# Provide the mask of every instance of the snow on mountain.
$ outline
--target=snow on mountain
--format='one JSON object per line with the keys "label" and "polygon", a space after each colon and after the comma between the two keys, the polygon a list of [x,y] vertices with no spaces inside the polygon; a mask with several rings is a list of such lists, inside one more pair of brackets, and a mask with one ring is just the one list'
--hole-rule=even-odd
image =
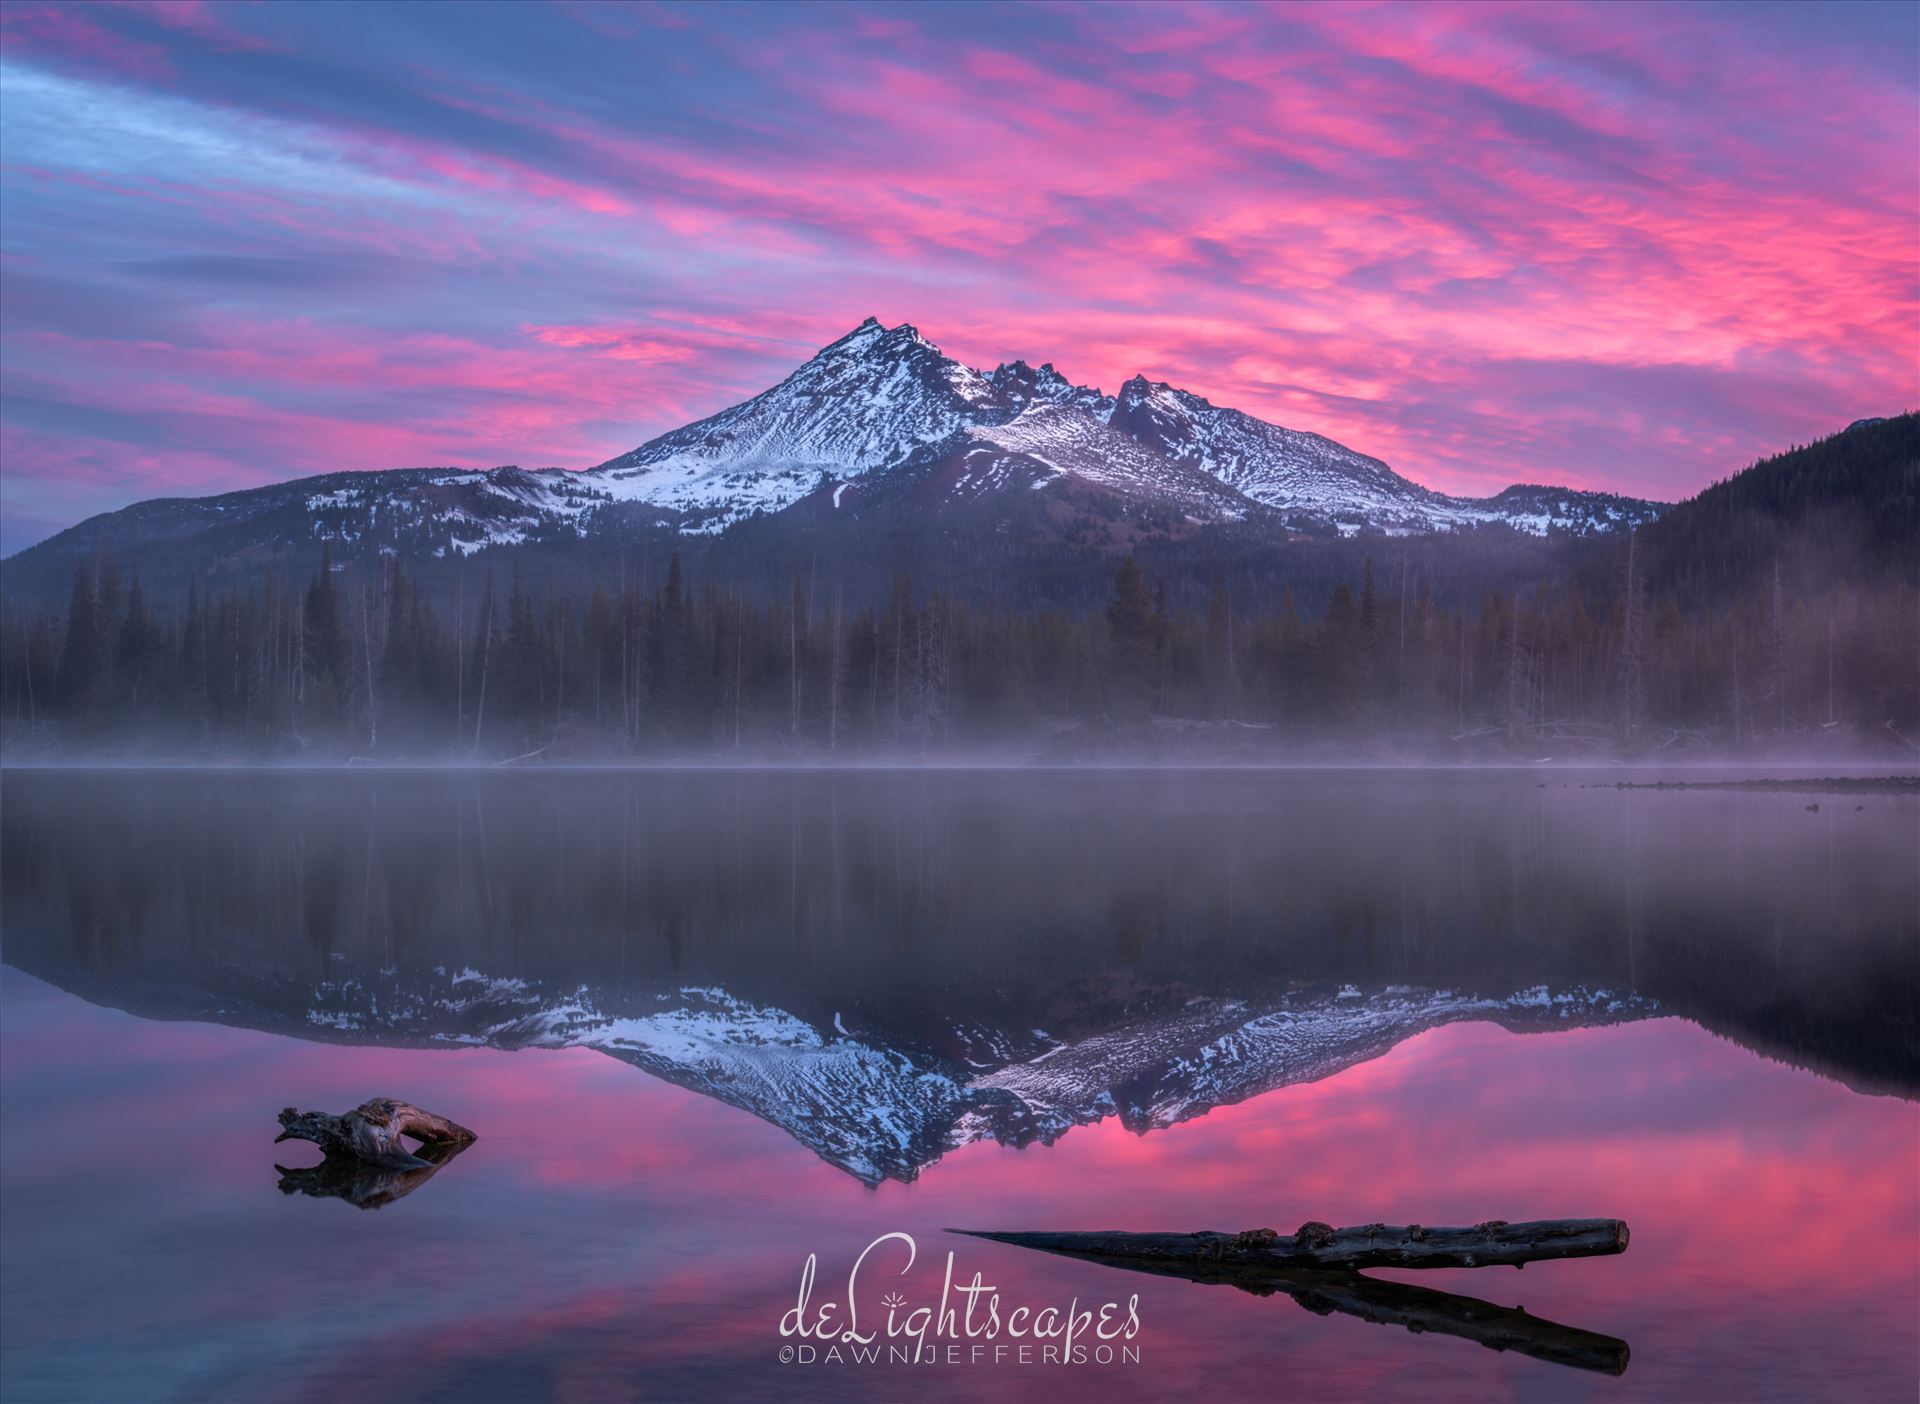
{"label": "snow on mountain", "polygon": [[1049,362],[1036,369],[1022,359],[998,366],[988,377],[990,383],[1003,400],[1017,412],[1037,403],[1061,404],[1082,410],[1098,420],[1105,421],[1111,416],[1114,398],[1101,394],[1097,389],[1074,385]]}
{"label": "snow on mountain", "polygon": [[688,529],[713,532],[755,512],[779,511],[812,490],[824,476],[850,479],[902,461],[923,445],[942,440],[969,426],[1005,416],[994,387],[979,374],[943,355],[908,324],[887,330],[870,317],[854,331],[832,343],[774,388],[709,418],[669,433],[590,471],[589,476],[618,499],[643,501],[689,513]]}
{"label": "snow on mountain", "polygon": [[947,356],[909,324],[887,329],[871,317],[763,393],[586,471],[419,469],[339,473],[201,499],[157,499],[93,518],[23,553],[52,561],[108,544],[189,543],[208,561],[267,560],[327,540],[349,554],[447,558],[491,548],[566,542],[641,524],[709,534],[822,497],[832,508],[932,514],[973,504],[1039,510],[1024,517],[1074,534],[1089,521],[1130,521],[1130,530],[1175,531],[1197,524],[1237,522],[1283,530],[1425,532],[1502,522],[1532,533],[1604,531],[1649,521],[1663,509],[1656,504],[1563,488],[1515,487],[1487,500],[1447,497],[1406,480],[1383,463],[1318,435],[1274,425],[1138,375],[1112,396],[1071,381],[1051,365],[1009,361],[984,375]]}
{"label": "snow on mountain", "polygon": [[1657,505],[1608,494],[1561,488],[1515,486],[1488,500],[1451,497],[1429,490],[1395,473],[1388,465],[1317,434],[1277,426],[1168,385],[1137,376],[1123,385],[1110,410],[1110,424],[1176,463],[1202,471],[1265,507],[1327,519],[1348,533],[1366,527],[1394,533],[1451,530],[1500,521],[1529,532],[1606,530],[1650,522],[1660,513]]}
{"label": "snow on mountain", "polygon": [[424,529],[438,538],[430,553],[467,555],[490,546],[515,545],[557,532],[585,536],[591,512],[605,500],[575,473],[556,468],[534,471],[508,467],[484,471],[426,470],[397,493],[391,483],[358,481],[359,475],[342,475],[348,480],[330,489],[306,494],[304,502],[316,525],[315,538],[356,544],[371,532],[389,554],[398,552],[402,540]]}
{"label": "snow on mountain", "polygon": [[1240,495],[1211,476],[1153,453],[1071,402],[1035,399],[1006,423],[982,425],[965,434],[956,453],[961,470],[951,491],[955,496],[1003,488],[1008,472],[1023,473],[1029,490],[1045,490],[1061,478],[1073,477],[1129,498],[1174,506],[1198,521],[1236,521],[1245,518],[1249,505]]}
{"label": "snow on mountain", "polygon": [[777,1125],[825,1159],[872,1185],[888,1178],[908,1179],[940,1151],[943,1133],[965,1091],[938,1067],[920,1065],[905,1051],[873,1046],[817,1028],[782,1010],[759,1007],[714,988],[686,988],[651,1011],[617,1017],[598,1013],[586,991],[477,1032],[447,1035],[447,1041],[518,1047],[590,1047],[674,1083],[708,1094]]}
{"label": "snow on mountain", "polygon": [[1364,993],[1354,986],[1295,992],[1259,1003],[1229,998],[1166,1000],[1158,1013],[1138,1012],[1064,1040],[1037,1030],[967,1026],[905,1038],[847,1026],[839,1013],[817,1023],[707,986],[633,997],[580,989],[563,994],[466,970],[411,988],[375,988],[363,980],[324,983],[303,994],[307,1032],[328,1038],[384,1037],[511,1049],[577,1047],[592,1048],[774,1124],[829,1162],[869,1184],[912,1179],[945,1153],[984,1138],[1011,1145],[1049,1144],[1071,1129],[1113,1116],[1136,1134],[1159,1130],[1286,1085],[1319,1080],[1380,1055],[1420,1031],[1461,1020],[1490,1020],[1520,1032],[1646,1018],[1658,1008],[1647,999],[1600,990],[1532,988],[1495,995],[1396,986]]}
{"label": "snow on mountain", "polygon": [[828,482],[837,484],[885,476],[935,480],[943,491],[919,494],[920,503],[969,501],[1001,492],[1042,491],[1070,480],[1126,498],[1173,508],[1195,521],[1241,521],[1266,513],[1279,525],[1298,518],[1344,530],[1435,531],[1505,520],[1529,532],[1601,530],[1652,517],[1653,505],[1557,488],[1555,501],[1447,498],[1403,478],[1383,463],[1316,434],[1277,426],[1139,375],[1113,396],[1070,381],[1050,363],[1005,362],[985,376],[946,356],[909,324],[887,330],[871,317],[772,389],[707,419],[665,435],[583,475],[619,501],[641,501],[682,514],[682,530],[715,532],[756,513],[779,512]]}
{"label": "snow on mountain", "polygon": [[1500,521],[1538,536],[1554,530],[1575,533],[1632,529],[1649,524],[1663,514],[1666,505],[1610,493],[1537,485],[1514,485],[1487,499],[1438,498],[1448,513],[1446,520],[1459,524]]}
{"label": "snow on mountain", "polygon": [[1218,1106],[1234,1104],[1284,1085],[1317,1081],[1379,1056],[1420,1031],[1461,1020],[1491,1020],[1516,1029],[1573,1026],[1647,1016],[1650,1002],[1601,990],[1532,988],[1499,997],[1396,986],[1366,994],[1349,985],[1333,996],[1288,997],[1279,1007],[1260,1012],[1236,1001],[1196,1001],[1145,1035],[1137,1028],[1096,1036],[977,1077],[969,1086],[1012,1093],[1044,1139],[1111,1114],[1136,1134],[1168,1128]]}
{"label": "snow on mountain", "polygon": [[1112,426],[1173,462],[1200,470],[1264,506],[1326,515],[1353,514],[1376,525],[1425,523],[1435,495],[1394,473],[1386,464],[1318,435],[1269,424],[1236,410],[1219,408],[1200,397],[1139,375],[1122,385],[1109,416]]}

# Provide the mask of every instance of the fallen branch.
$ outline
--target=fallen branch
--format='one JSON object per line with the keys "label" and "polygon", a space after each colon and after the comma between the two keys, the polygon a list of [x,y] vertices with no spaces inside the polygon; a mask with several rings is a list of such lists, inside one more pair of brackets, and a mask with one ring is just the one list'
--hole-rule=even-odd
{"label": "fallen branch", "polygon": [[1449,1268],[1523,1264],[1533,1261],[1610,1255],[1624,1252],[1630,1239],[1626,1223],[1613,1219],[1512,1222],[1493,1220],[1469,1228],[1371,1225],[1338,1229],[1311,1221],[1289,1237],[1267,1228],[1236,1233],[1018,1232],[960,1232],[1013,1245],[1119,1262],[1222,1263],[1277,1269]]}
{"label": "fallen branch", "polygon": [[345,1159],[384,1169],[415,1170],[432,1167],[435,1162],[415,1154],[401,1139],[405,1136],[427,1145],[466,1145],[477,1139],[474,1132],[450,1120],[388,1098],[376,1098],[341,1116],[285,1108],[277,1117],[283,1129],[275,1144],[294,1138],[317,1143],[329,1159]]}
{"label": "fallen branch", "polygon": [[555,744],[553,740],[549,741],[535,749],[519,755],[498,760],[493,763],[495,768],[506,767],[536,757],[550,749]]}

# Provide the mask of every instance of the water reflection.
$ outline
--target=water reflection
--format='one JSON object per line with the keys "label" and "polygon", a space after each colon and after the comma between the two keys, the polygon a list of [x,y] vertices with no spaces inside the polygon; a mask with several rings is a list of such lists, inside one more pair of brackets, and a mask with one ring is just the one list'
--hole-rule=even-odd
{"label": "water reflection", "polygon": [[324,1158],[319,1164],[303,1167],[273,1166],[279,1177],[278,1187],[283,1194],[342,1199],[360,1210],[379,1209],[418,1190],[467,1147],[457,1143],[421,1145],[416,1156],[427,1163],[421,1167],[397,1169],[334,1157]]}
{"label": "water reflection", "polygon": [[1415,1335],[1433,1334],[1469,1340],[1496,1351],[1511,1351],[1551,1364],[1618,1376],[1626,1371],[1631,1353],[1627,1342],[1603,1334],[1564,1325],[1473,1297],[1341,1271],[1250,1269],[1242,1265],[1202,1262],[1117,1262],[1102,1257],[1052,1249],[1061,1256],[1106,1267],[1206,1285],[1225,1285],[1258,1297],[1284,1296],[1319,1317],[1340,1313],[1372,1324],[1399,1327]]}
{"label": "water reflection", "polygon": [[[980,1142],[954,1151],[916,1183],[864,1187],[772,1125],[581,1046],[541,1052],[375,1046],[127,1016],[8,970],[0,973],[0,1340],[0,1394],[8,1398],[321,1400],[377,1390],[391,1398],[772,1399],[1261,1400],[1285,1388],[1310,1397],[1912,1400],[1920,1341],[1920,1198],[1914,1180],[1920,1108],[1762,1059],[1675,1016],[1521,1036],[1482,1021],[1437,1027],[1319,1081],[1297,1083],[1143,1137],[1112,1117],[1025,1152]],[[1418,1283],[1632,1343],[1632,1365],[1619,1378],[1288,1306],[1239,1291],[1142,1276],[970,1239],[959,1256],[1016,1302],[1103,1300],[1140,1288],[1145,1362],[1123,1372],[1001,1367],[799,1371],[777,1361],[775,1328],[809,1252],[837,1279],[879,1232],[911,1231],[938,1268],[948,1228],[1193,1227],[1408,1218],[1443,1224],[1563,1214],[1618,1215],[1634,1226],[1631,1251],[1610,1259],[1419,1275]],[[340,1108],[390,1090],[474,1125],[482,1139],[424,1191],[378,1216],[271,1192],[266,1169],[274,1112],[288,1101]]]}
{"label": "water reflection", "polygon": [[[395,1397],[899,1398],[902,1376],[783,1370],[772,1331],[808,1252],[836,1272],[878,1232],[906,1229],[931,1246],[949,1225],[1010,1229],[1616,1216],[1633,1223],[1634,1249],[1618,1259],[1389,1281],[1143,1282],[1148,1362],[1130,1373],[940,1371],[910,1381],[927,1398],[1270,1398],[1277,1368],[1329,1395],[1911,1399],[1915,1384],[1920,931],[1920,802],[1874,795],[1811,811],[1797,794],[1613,791],[1586,775],[7,775],[0,822],[3,1335],[0,1392],[15,1398],[318,1398],[380,1385]],[[386,1177],[291,1165],[272,1195],[264,1137],[281,1105],[348,1106],[386,1090],[459,1116],[483,1136],[459,1163]],[[974,1260],[1015,1300],[1100,1295],[1108,1268],[982,1243]],[[404,1207],[371,1217],[308,1196]]]}
{"label": "water reflection", "polygon": [[519,776],[11,776],[2,832],[7,961],[88,998],[153,1017],[206,1019],[348,1043],[591,1048],[764,1117],[865,1183],[907,1178],[967,1142],[1046,1143],[1105,1116],[1145,1132],[1373,1058],[1420,1031],[1467,1018],[1530,1032],[1676,1013],[1752,1048],[1868,1090],[1912,1095],[1920,1081],[1913,991],[1920,986],[1920,802],[1888,795],[1814,812],[1795,794],[1618,791],[1582,774],[660,774]]}

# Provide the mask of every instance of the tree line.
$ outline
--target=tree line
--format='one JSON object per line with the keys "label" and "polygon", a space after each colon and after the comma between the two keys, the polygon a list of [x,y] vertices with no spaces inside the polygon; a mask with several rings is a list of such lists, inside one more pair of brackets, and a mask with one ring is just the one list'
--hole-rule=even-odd
{"label": "tree line", "polygon": [[1240,598],[1216,584],[1203,609],[1177,607],[1131,555],[1119,564],[1102,611],[1004,609],[896,577],[886,602],[849,608],[839,587],[803,576],[774,599],[689,579],[677,554],[654,580],[624,569],[583,595],[487,571],[459,581],[450,602],[429,602],[397,560],[346,566],[323,551],[310,577],[155,601],[106,549],[77,564],[66,610],[12,604],[0,611],[0,715],[15,746],[31,738],[64,751],[228,752],[267,756],[426,758],[793,751],[932,752],[1070,725],[1123,735],[1160,718],[1268,727],[1283,741],[1392,739],[1636,750],[1707,743],[1740,745],[1842,726],[1910,737],[1920,710],[1920,601],[1906,582],[1797,589],[1778,560],[1760,588],[1684,608],[1676,593],[1653,594],[1633,542],[1614,590],[1597,595],[1560,581],[1444,607],[1432,581],[1364,565],[1315,615],[1299,609],[1289,588],[1273,598]]}

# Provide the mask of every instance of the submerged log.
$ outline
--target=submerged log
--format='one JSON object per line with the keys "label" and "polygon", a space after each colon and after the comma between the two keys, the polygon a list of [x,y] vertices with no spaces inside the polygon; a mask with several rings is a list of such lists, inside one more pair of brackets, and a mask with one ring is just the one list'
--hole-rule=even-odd
{"label": "submerged log", "polygon": [[[1338,1230],[1311,1223],[1289,1241],[1265,1229],[1245,1234],[972,1233],[981,1237],[1125,1270],[1232,1287],[1259,1296],[1284,1295],[1316,1315],[1344,1314],[1372,1323],[1469,1340],[1496,1351],[1513,1351],[1548,1363],[1618,1376],[1626,1370],[1631,1350],[1624,1340],[1530,1315],[1523,1308],[1499,1306],[1473,1297],[1367,1277],[1340,1258],[1304,1266],[1288,1261],[1302,1253],[1326,1251],[1343,1234],[1365,1235],[1367,1229]],[[1505,1245],[1498,1260],[1520,1266],[1524,1261],[1622,1252],[1626,1244],[1626,1227],[1621,1223],[1612,1246],[1572,1247],[1581,1235],[1539,1234],[1535,1241],[1546,1250],[1518,1258],[1515,1245]],[[1370,1261],[1367,1266],[1481,1266],[1495,1260],[1476,1252],[1473,1261]],[[1473,1229],[1385,1230],[1391,1232],[1451,1235],[1485,1234],[1493,1225]],[[1505,1231],[1540,1229],[1543,1225],[1499,1225]],[[1382,1246],[1382,1230],[1374,1229],[1376,1251]],[[1615,1220],[1588,1222],[1616,1226]]]}
{"label": "submerged log", "polygon": [[329,1160],[342,1159],[388,1170],[417,1170],[430,1168],[436,1163],[414,1153],[401,1138],[406,1136],[425,1145],[465,1146],[478,1138],[474,1132],[450,1120],[390,1098],[375,1098],[340,1116],[311,1111],[301,1112],[289,1107],[280,1112],[278,1119],[283,1129],[275,1143],[295,1138],[318,1144]]}
{"label": "submerged log", "polygon": [[958,1231],[1008,1244],[1117,1262],[1216,1263],[1280,1269],[1453,1268],[1501,1265],[1524,1266],[1526,1262],[1619,1254],[1629,1245],[1628,1225],[1616,1218],[1512,1223],[1496,1219],[1469,1228],[1373,1225],[1340,1228],[1310,1221],[1290,1236],[1265,1228],[1236,1233],[1026,1232]]}

